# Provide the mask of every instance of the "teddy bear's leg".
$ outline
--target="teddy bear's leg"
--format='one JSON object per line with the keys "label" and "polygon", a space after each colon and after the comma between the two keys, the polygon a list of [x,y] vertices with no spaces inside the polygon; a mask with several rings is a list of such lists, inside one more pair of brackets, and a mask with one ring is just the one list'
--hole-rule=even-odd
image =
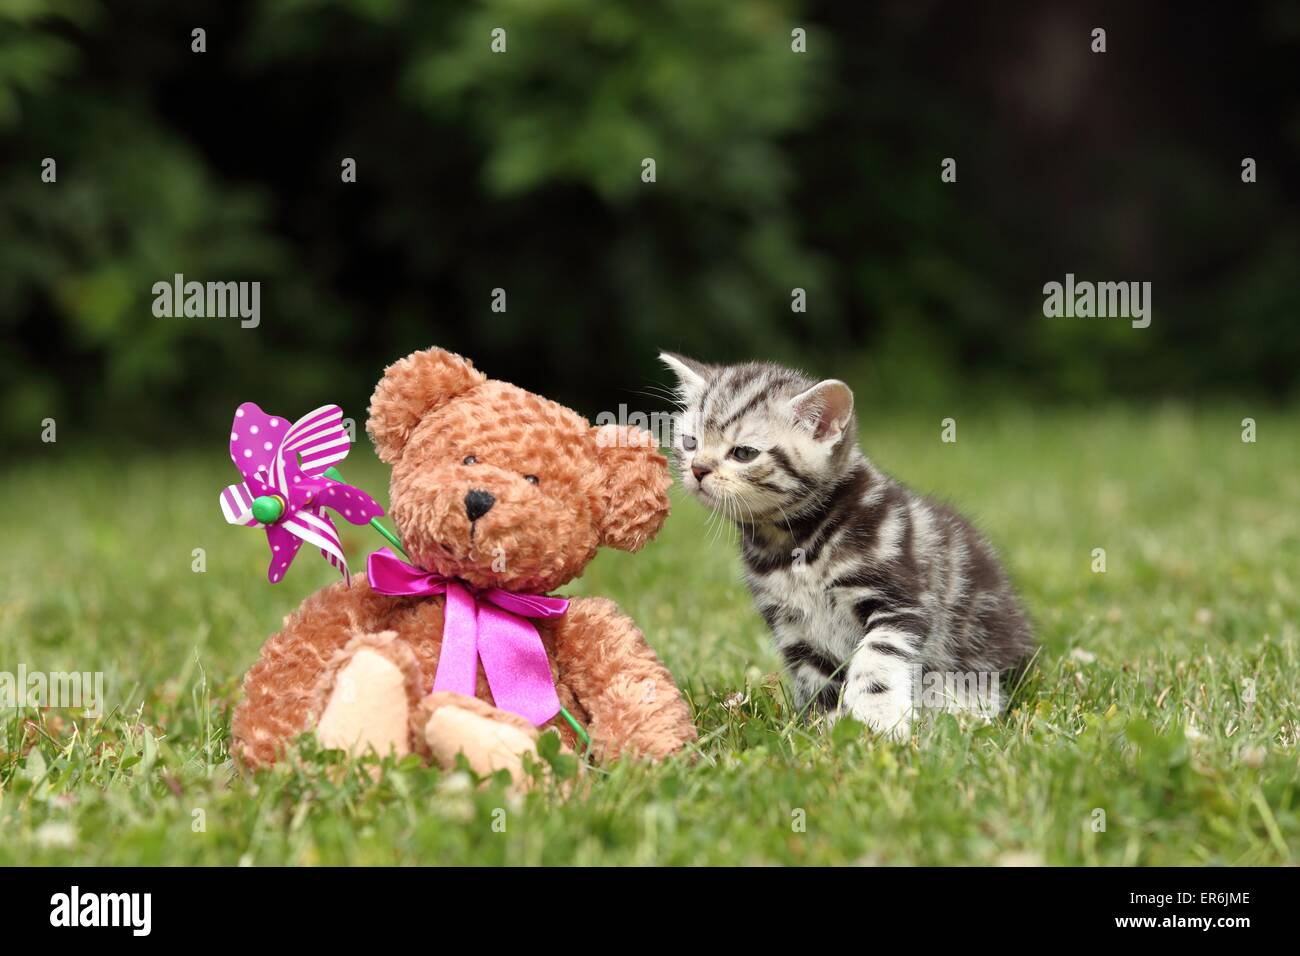
{"label": "teddy bear's leg", "polygon": [[316,724],[316,735],[324,746],[346,750],[355,755],[373,749],[382,756],[392,752],[402,756],[411,752],[409,725],[411,711],[417,706],[421,695],[419,669],[413,652],[391,632],[359,635],[340,650],[323,676],[320,690],[325,703]]}
{"label": "teddy bear's leg", "polygon": [[526,778],[523,772],[524,753],[537,759],[538,729],[525,719],[472,697],[448,692],[435,692],[425,697],[412,719],[416,731],[423,739],[424,748],[444,769],[455,767],[457,755],[464,755],[470,767],[479,775],[486,776],[503,769],[508,771],[516,784],[523,784]]}
{"label": "teddy bear's leg", "polygon": [[286,617],[282,629],[265,641],[257,661],[243,677],[243,697],[231,718],[231,753],[241,767],[251,770],[273,763],[296,736],[313,728],[325,706],[335,673],[345,662],[339,653],[359,635],[385,632],[391,609],[391,598],[371,592],[363,581],[348,588],[343,582],[325,588],[308,598],[297,611]]}

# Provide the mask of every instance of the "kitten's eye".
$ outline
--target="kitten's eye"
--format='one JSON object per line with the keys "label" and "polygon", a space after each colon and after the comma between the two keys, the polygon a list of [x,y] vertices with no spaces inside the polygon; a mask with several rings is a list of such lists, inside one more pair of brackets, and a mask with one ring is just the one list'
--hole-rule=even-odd
{"label": "kitten's eye", "polygon": [[465,465],[472,465],[477,463],[477,458],[473,455],[469,455],[464,458],[463,463]]}
{"label": "kitten's eye", "polygon": [[539,478],[535,475],[530,474],[523,476],[526,481],[534,485],[539,485]]}
{"label": "kitten's eye", "polygon": [[695,437],[690,435],[682,435],[682,449],[689,452],[695,450],[697,446],[697,442]]}
{"label": "kitten's eye", "polygon": [[734,459],[743,463],[752,461],[760,454],[760,450],[749,446],[737,446],[732,448],[728,455]]}

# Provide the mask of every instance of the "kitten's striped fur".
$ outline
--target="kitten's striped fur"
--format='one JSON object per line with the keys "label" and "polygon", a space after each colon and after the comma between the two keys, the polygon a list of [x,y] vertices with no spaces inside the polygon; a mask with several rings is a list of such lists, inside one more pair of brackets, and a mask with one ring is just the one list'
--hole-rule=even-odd
{"label": "kitten's striped fur", "polygon": [[[679,377],[677,392],[683,407],[673,445],[683,484],[698,499],[735,522],[739,529],[747,582],[789,671],[798,707],[854,716],[878,732],[906,736],[916,715],[918,681],[945,674],[1005,675],[1023,666],[1035,649],[1030,629],[1006,574],[990,544],[952,509],[917,495],[878,470],[858,449],[851,391],[838,380],[818,381],[771,363],[716,367],[665,352],[661,358]],[[1001,703],[980,698],[979,707]]]}

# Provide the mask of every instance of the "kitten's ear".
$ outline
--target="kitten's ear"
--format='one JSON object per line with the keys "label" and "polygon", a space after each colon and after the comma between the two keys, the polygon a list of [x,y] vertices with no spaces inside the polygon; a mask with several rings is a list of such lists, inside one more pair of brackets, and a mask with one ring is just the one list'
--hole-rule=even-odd
{"label": "kitten's ear", "polygon": [[671,352],[660,352],[659,359],[678,376],[677,392],[686,406],[694,405],[702,395],[709,381],[715,372],[714,368],[698,361]]}
{"label": "kitten's ear", "polygon": [[797,421],[810,429],[815,440],[822,442],[836,442],[842,437],[852,418],[853,408],[853,395],[848,386],[841,381],[832,379],[821,382],[791,399],[791,406]]}

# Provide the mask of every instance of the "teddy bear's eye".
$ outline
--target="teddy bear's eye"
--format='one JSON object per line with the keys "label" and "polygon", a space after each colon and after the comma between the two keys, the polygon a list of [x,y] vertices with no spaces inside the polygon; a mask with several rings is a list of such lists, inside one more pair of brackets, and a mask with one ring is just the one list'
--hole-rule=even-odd
{"label": "teddy bear's eye", "polygon": [[528,482],[534,485],[539,485],[539,478],[535,475],[530,474],[528,475],[524,475],[524,479]]}
{"label": "teddy bear's eye", "polygon": [[463,465],[472,465],[477,463],[477,458],[473,455],[468,455],[463,460]]}

